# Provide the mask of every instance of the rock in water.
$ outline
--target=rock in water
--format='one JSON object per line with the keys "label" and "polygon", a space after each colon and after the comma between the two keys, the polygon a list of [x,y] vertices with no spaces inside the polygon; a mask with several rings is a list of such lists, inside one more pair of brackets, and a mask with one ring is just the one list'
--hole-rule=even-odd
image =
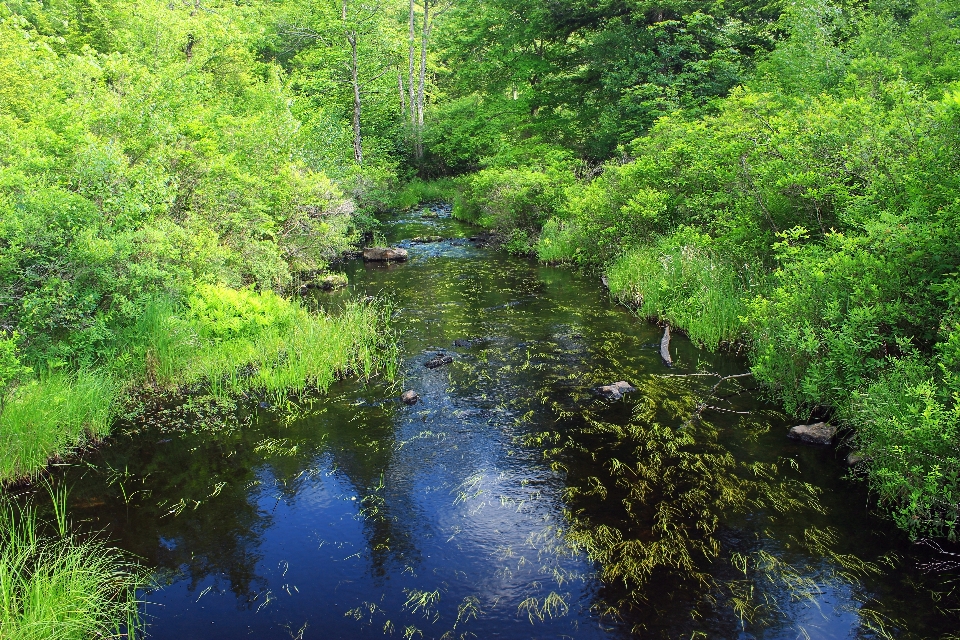
{"label": "rock in water", "polygon": [[819,422],[814,424],[804,425],[798,425],[791,428],[787,436],[807,443],[816,444],[827,445],[831,443],[836,433],[836,428],[824,422]]}
{"label": "rock in water", "polygon": [[443,366],[452,362],[453,358],[443,353],[437,353],[433,358],[425,363],[426,368],[434,369]]}
{"label": "rock in water", "polygon": [[347,287],[348,281],[345,275],[337,273],[329,274],[317,279],[316,283],[318,288],[325,291],[331,291]]}
{"label": "rock in water", "polygon": [[618,400],[622,398],[623,394],[635,391],[637,390],[626,381],[619,381],[612,384],[602,386],[597,389],[598,394],[605,398],[612,400]]}
{"label": "rock in water", "polygon": [[383,262],[394,261],[407,261],[408,253],[405,249],[399,248],[369,247],[363,249],[363,259],[366,261],[379,261]]}
{"label": "rock in water", "polygon": [[405,404],[412,405],[417,403],[419,399],[419,396],[417,392],[413,390],[407,390],[401,395],[401,399]]}

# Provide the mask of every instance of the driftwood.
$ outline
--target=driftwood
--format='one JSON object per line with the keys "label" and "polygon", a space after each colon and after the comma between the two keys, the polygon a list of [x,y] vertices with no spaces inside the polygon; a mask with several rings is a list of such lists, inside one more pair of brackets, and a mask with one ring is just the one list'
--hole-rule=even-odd
{"label": "driftwood", "polygon": [[667,324],[660,344],[660,354],[664,362],[668,366],[672,366],[673,362],[669,352],[670,336],[670,328]]}

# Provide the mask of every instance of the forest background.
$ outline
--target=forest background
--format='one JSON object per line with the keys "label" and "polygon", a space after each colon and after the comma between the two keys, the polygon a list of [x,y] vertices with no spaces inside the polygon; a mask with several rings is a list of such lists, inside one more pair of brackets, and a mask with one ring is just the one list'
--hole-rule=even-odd
{"label": "forest background", "polygon": [[754,376],[794,415],[829,415],[845,428],[881,508],[912,535],[956,535],[960,516],[960,172],[960,4],[955,0],[878,0],[871,2],[760,2],[457,0],[402,2],[25,0],[3,2],[0,17],[0,473],[8,480],[36,473],[50,459],[107,430],[130,397],[204,383],[230,394],[261,388],[277,395],[325,387],[337,375],[382,369],[384,314],[374,305],[358,304],[339,317],[311,313],[290,297],[376,226],[376,213],[440,197],[455,200],[455,216],[498,230],[509,250],[604,273],[613,295],[645,316],[668,322],[711,349],[746,346]]}

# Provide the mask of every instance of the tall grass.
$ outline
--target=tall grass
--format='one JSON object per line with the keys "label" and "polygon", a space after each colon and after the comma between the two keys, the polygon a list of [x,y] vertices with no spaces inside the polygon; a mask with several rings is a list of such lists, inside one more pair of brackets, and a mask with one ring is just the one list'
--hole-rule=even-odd
{"label": "tall grass", "polygon": [[639,247],[631,250],[613,262],[607,272],[611,292],[621,301],[635,307],[640,315],[660,318],[687,332],[692,339],[712,348],[742,340],[747,330],[744,319],[747,314],[746,305],[763,283],[762,272],[745,267],[739,271],[714,257],[708,249],[692,244],[672,244],[669,238],[658,244]]}
{"label": "tall grass", "polygon": [[34,473],[45,466],[50,457],[64,455],[87,439],[105,436],[109,431],[110,423],[120,386],[110,375],[102,371],[80,371],[74,374],[54,374],[18,387],[7,399],[0,414],[0,479],[11,479]]}
{"label": "tall grass", "polygon": [[58,534],[46,536],[40,533],[41,527],[32,508],[18,509],[7,503],[0,506],[0,638],[7,640],[86,640],[92,638],[134,638],[140,627],[136,591],[144,582],[143,573],[124,558],[121,552],[96,539],[80,539],[68,533],[65,518],[65,495],[53,493],[56,507]]}
{"label": "tall grass", "polygon": [[368,379],[381,372],[392,379],[397,367],[396,346],[387,332],[389,310],[373,304],[350,302],[339,315],[309,312],[295,303],[289,303],[288,316],[275,323],[267,324],[252,333],[233,336],[210,335],[202,324],[166,311],[162,305],[151,310],[142,326],[145,364],[144,380],[159,389],[171,391],[181,387],[202,384],[215,396],[234,396],[255,390],[264,392],[278,402],[291,395],[300,397],[309,392],[326,391],[337,378],[352,375]]}
{"label": "tall grass", "polygon": [[446,178],[430,181],[425,181],[415,178],[409,182],[394,196],[392,204],[397,209],[408,209],[424,203],[452,202],[455,198],[457,191],[455,183],[452,179]]}
{"label": "tall grass", "polygon": [[339,314],[313,313],[294,302],[270,294],[208,286],[203,311],[161,299],[148,305],[136,323],[125,330],[118,358],[96,370],[50,375],[21,385],[7,397],[0,411],[0,482],[31,476],[43,469],[51,458],[65,456],[84,442],[106,436],[125,393],[143,388],[167,394],[198,385],[217,397],[238,396],[253,391],[263,392],[277,404],[288,399],[302,399],[306,393],[326,391],[335,379],[351,375],[368,379],[380,373],[392,380],[397,370],[397,347],[388,329],[390,309],[380,303],[348,303]]}

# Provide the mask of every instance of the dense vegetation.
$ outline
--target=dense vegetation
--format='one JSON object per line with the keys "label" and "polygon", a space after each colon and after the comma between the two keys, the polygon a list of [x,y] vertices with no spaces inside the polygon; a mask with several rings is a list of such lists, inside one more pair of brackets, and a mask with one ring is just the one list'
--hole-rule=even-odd
{"label": "dense vegetation", "polygon": [[[201,386],[207,393],[288,395],[327,387],[335,376],[390,368],[382,333],[387,315],[375,304],[355,304],[336,317],[310,311],[290,297],[377,224],[372,214],[388,207],[455,197],[455,216],[500,230],[510,250],[604,272],[616,298],[712,347],[747,346],[754,376],[800,418],[828,414],[841,425],[882,508],[910,535],[957,535],[960,514],[960,4],[955,0],[908,0],[765,2],[450,0],[406,3],[110,0],[9,0],[0,8],[0,480],[35,474],[48,460],[108,431],[119,406],[138,394]],[[23,529],[12,528],[2,549],[15,549]]]}
{"label": "dense vegetation", "polygon": [[511,250],[535,252],[543,261],[572,263],[606,272],[613,294],[645,316],[663,319],[709,347],[747,345],[755,376],[800,419],[830,411],[847,428],[847,443],[862,454],[867,477],[882,507],[911,535],[955,535],[960,514],[960,328],[958,324],[960,88],[960,4],[950,1],[767,4],[621,3],[537,5],[485,0],[455,8],[443,57],[450,70],[442,85],[450,92],[425,135],[440,157],[423,172],[458,172],[456,216],[501,229]]}
{"label": "dense vegetation", "polygon": [[64,453],[84,437],[104,435],[126,391],[148,388],[164,390],[208,380],[214,388],[248,364],[258,373],[243,384],[276,393],[282,388],[325,387],[333,374],[359,368],[369,376],[382,315],[371,307],[354,309],[338,319],[308,313],[275,294],[290,293],[350,247],[380,203],[376,190],[389,182],[393,173],[374,164],[364,170],[353,160],[350,128],[335,105],[311,103],[312,88],[298,101],[292,88],[317,51],[302,47],[304,60],[290,58],[290,48],[280,34],[298,6],[173,3],[78,2],[10,2],[0,8],[0,52],[4,73],[0,111],[2,138],[0,235],[0,440],[3,444],[0,479],[16,478],[43,468],[47,455]]}

